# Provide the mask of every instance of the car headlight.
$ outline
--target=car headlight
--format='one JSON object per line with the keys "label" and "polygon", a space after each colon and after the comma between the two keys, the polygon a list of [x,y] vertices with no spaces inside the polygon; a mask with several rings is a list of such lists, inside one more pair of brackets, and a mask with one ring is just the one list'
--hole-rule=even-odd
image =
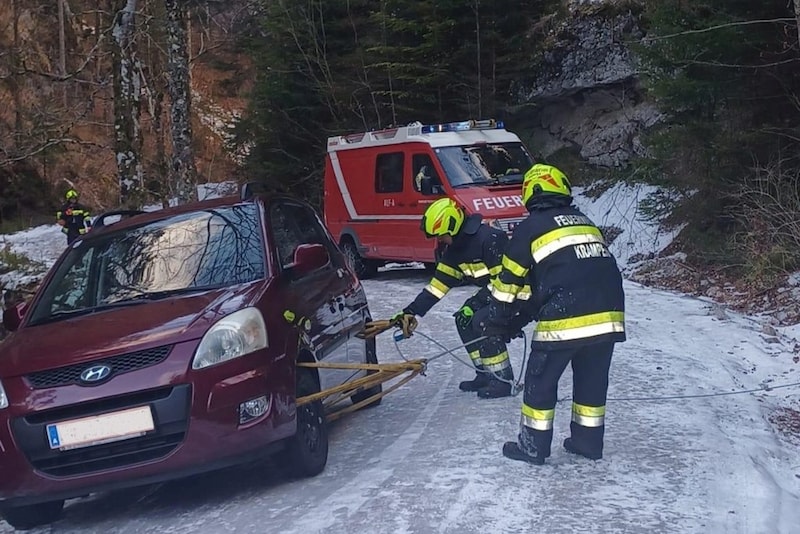
{"label": "car headlight", "polygon": [[266,328],[262,314],[258,309],[250,307],[233,313],[222,319],[212,326],[201,339],[192,363],[192,369],[200,369],[227,361],[267,347],[268,343]]}
{"label": "car headlight", "polygon": [[1,381],[0,384],[0,409],[3,409],[9,406],[8,398],[4,389],[4,388]]}

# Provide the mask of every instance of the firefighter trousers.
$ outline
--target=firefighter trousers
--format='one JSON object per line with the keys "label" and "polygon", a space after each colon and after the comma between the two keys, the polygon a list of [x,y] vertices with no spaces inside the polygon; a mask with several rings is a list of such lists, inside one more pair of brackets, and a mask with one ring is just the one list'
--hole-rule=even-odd
{"label": "firefighter trousers", "polygon": [[456,326],[460,337],[472,362],[478,373],[484,372],[491,373],[497,378],[507,381],[513,381],[513,371],[505,342],[500,336],[491,336],[481,341],[473,342],[473,340],[482,337],[473,326],[489,313],[488,301],[484,303],[483,299],[476,299],[470,298],[464,303],[472,308],[474,314],[472,320],[468,325],[456,319]]}
{"label": "firefighter trousers", "polygon": [[522,449],[532,455],[549,456],[553,434],[553,425],[558,393],[558,381],[570,362],[573,373],[572,416],[570,426],[572,446],[585,455],[602,457],[605,409],[610,365],[615,343],[599,343],[581,347],[543,352],[532,350],[529,356],[526,371],[519,442]]}

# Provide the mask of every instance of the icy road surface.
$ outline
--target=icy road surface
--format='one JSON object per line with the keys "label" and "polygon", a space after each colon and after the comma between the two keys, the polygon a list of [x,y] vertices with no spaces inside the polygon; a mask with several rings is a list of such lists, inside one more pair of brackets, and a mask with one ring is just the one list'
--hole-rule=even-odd
{"label": "icy road surface", "polygon": [[[189,533],[319,533],[569,533],[576,532],[785,533],[800,532],[800,455],[798,447],[776,433],[767,419],[770,408],[796,400],[800,388],[783,388],[771,392],[671,400],[609,400],[605,459],[596,463],[566,454],[560,446],[568,431],[570,402],[561,402],[557,408],[553,456],[543,468],[506,460],[500,453],[502,442],[516,435],[522,396],[485,401],[457,390],[458,381],[472,377],[471,369],[448,356],[431,361],[427,372],[384,398],[382,406],[353,414],[333,424],[327,470],[313,479],[290,481],[277,474],[268,462],[150,487],[94,496],[69,502],[63,520],[33,532],[146,534]],[[706,394],[798,382],[798,366],[784,345],[764,338],[756,321],[731,314],[691,298],[626,283],[629,341],[616,347],[609,397],[617,399]],[[408,303],[428,280],[424,270],[389,271],[365,283],[375,318],[385,318]],[[458,287],[420,322],[419,329],[450,348],[460,343],[450,316],[472,290]],[[407,358],[430,357],[441,350],[419,335],[398,344]],[[401,358],[389,333],[379,338],[379,356],[384,362]],[[515,372],[519,372],[524,352],[521,339],[510,345]],[[560,397],[570,397],[570,371],[562,379]],[[0,532],[11,532],[7,524],[0,522]]]}

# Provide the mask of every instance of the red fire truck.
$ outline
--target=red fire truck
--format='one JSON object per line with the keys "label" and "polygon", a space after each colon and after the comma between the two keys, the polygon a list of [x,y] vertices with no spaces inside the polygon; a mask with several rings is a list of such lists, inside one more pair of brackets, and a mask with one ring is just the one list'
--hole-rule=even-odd
{"label": "red fire truck", "polygon": [[449,196],[463,205],[468,213],[481,213],[487,221],[509,233],[527,213],[521,201],[521,186],[524,174],[533,163],[533,159],[517,135],[506,130],[502,122],[491,120],[471,120],[453,123],[425,125],[416,122],[407,126],[328,138],[324,180],[324,214],[325,222],[360,277],[364,278],[374,275],[379,267],[389,262],[422,262],[428,264],[436,262],[435,240],[427,239],[420,229],[421,217],[428,205],[440,197]]}

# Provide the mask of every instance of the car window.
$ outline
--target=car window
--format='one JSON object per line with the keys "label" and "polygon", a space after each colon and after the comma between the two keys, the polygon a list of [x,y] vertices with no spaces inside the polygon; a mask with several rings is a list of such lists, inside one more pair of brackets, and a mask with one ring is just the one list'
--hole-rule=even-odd
{"label": "car window", "polygon": [[150,296],[164,297],[176,293],[213,287],[223,287],[265,278],[265,259],[261,228],[257,208],[253,203],[236,206],[212,209],[183,214],[139,226],[90,237],[71,249],[54,274],[31,313],[31,324],[54,315],[76,312]]}
{"label": "car window", "polygon": [[404,156],[403,152],[394,152],[396,153],[382,154],[378,155],[376,162],[376,175],[375,190],[379,193],[395,193],[402,192],[403,188],[403,166]]}
{"label": "car window", "polygon": [[300,204],[288,202],[276,202],[269,209],[270,226],[275,240],[275,246],[282,266],[286,267],[292,263],[295,249],[301,244],[323,244],[328,250],[334,265],[341,267],[341,258],[327,231],[317,215],[313,210]]}
{"label": "car window", "polygon": [[440,195],[444,193],[439,176],[433,164],[431,157],[427,154],[413,154],[412,159],[413,187],[418,192],[424,195]]}

